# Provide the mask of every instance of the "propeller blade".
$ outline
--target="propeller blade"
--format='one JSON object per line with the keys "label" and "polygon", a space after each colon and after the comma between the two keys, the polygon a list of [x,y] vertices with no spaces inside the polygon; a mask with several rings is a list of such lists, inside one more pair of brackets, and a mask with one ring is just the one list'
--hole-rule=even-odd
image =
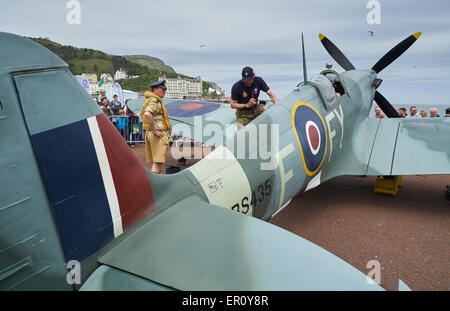
{"label": "propeller blade", "polygon": [[321,42],[325,48],[328,52],[339,65],[346,70],[354,70],[355,68],[343,53],[327,38],[323,35],[319,33],[319,38]]}
{"label": "propeller blade", "polygon": [[382,57],[372,68],[376,73],[380,72],[394,61],[404,53],[421,35],[423,33],[419,32],[418,32],[410,36],[401,42]]}
{"label": "propeller blade", "polygon": [[396,110],[382,94],[377,91],[376,91],[374,99],[375,101],[388,118],[396,118],[400,117],[397,112]]}

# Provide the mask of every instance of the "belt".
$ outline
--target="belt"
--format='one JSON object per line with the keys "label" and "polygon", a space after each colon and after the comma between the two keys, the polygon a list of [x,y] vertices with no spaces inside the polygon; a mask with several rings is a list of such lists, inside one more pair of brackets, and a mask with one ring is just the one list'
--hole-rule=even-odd
{"label": "belt", "polygon": [[[156,130],[166,132],[168,132],[168,129],[166,128],[162,129],[154,129]],[[152,131],[150,129],[146,129],[146,131]]]}

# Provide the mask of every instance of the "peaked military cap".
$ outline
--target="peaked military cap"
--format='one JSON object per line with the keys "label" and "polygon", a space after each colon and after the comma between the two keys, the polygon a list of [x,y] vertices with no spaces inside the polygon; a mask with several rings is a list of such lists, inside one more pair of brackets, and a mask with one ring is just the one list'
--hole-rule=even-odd
{"label": "peaked military cap", "polygon": [[154,89],[152,88],[157,88],[159,87],[165,90],[167,90],[167,88],[165,84],[166,82],[166,80],[160,80],[162,81],[158,81],[150,85],[151,88]]}

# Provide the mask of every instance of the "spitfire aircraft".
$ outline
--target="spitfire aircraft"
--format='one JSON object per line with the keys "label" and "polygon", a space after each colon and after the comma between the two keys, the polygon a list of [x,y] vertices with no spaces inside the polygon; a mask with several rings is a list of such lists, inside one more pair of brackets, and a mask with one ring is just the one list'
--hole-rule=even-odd
{"label": "spitfire aircraft", "polygon": [[[0,183],[0,290],[80,289],[88,290],[381,290],[381,286],[368,282],[364,274],[317,245],[264,221],[271,217],[289,203],[292,197],[338,175],[450,174],[448,135],[450,131],[450,119],[367,119],[374,98],[389,117],[392,106],[375,90],[380,82],[376,75],[405,51],[418,37],[408,38],[388,53],[370,70],[357,70],[329,40],[322,36],[321,41],[346,72],[326,71],[301,84],[249,124],[257,128],[261,125],[272,125],[265,138],[258,137],[256,148],[248,138],[243,155],[236,147],[236,140],[252,135],[250,125],[232,135],[234,142],[221,145],[196,164],[176,174],[156,175],[144,169],[117,131],[73,76],[64,61],[37,43],[14,34],[0,33]],[[273,151],[270,158],[251,149],[263,147]],[[185,110],[213,113],[199,104]],[[261,169],[268,160],[274,165]],[[400,288],[408,288],[400,281]]]}

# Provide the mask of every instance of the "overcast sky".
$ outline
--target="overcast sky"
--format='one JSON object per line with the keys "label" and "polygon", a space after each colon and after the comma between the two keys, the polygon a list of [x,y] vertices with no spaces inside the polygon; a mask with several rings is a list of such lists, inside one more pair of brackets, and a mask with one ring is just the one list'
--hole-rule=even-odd
{"label": "overcast sky", "polygon": [[[241,69],[247,65],[252,66],[258,76],[262,76],[276,95],[281,98],[294,88],[302,78],[300,33],[304,32],[309,76],[320,72],[331,59],[320,43],[317,34],[322,33],[337,45],[358,69],[369,69],[389,50],[409,35],[421,31],[424,35],[404,54],[379,75],[384,81],[379,90],[394,104],[410,105],[435,104],[449,104],[450,80],[450,0],[381,0],[381,24],[369,25],[366,19],[370,9],[366,8],[368,0],[318,0],[314,1],[220,0],[175,0],[165,1],[143,0],[81,0],[81,24],[67,24],[67,0],[0,0],[0,31],[35,37],[47,37],[54,41],[64,44],[101,50],[114,55],[141,54],[158,57],[174,68],[177,72],[215,82],[230,96],[231,85],[240,78]],[[334,69],[343,70],[333,61]],[[373,37],[369,35],[369,30],[375,32]]]}

